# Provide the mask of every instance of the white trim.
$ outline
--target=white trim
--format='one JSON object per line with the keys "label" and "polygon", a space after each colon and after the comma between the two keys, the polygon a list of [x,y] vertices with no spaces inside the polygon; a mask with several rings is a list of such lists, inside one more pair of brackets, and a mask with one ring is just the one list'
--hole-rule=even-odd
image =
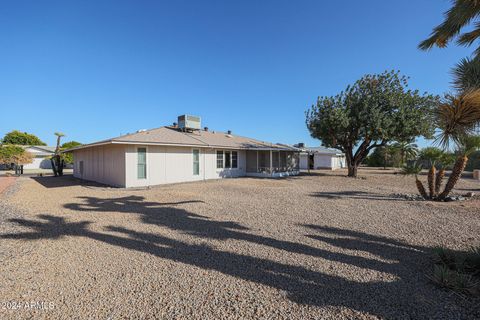
{"label": "white trim", "polygon": [[[223,171],[226,170],[238,170],[239,168],[238,161],[239,163],[239,154],[237,149],[215,149],[215,167],[217,172]],[[218,151],[222,151],[222,160],[223,160],[222,164],[222,168],[218,168],[217,165],[217,153]],[[230,167],[225,167],[225,152],[230,152]],[[237,167],[232,167],[233,163],[232,158],[233,160],[232,153],[233,152],[237,152]]]}

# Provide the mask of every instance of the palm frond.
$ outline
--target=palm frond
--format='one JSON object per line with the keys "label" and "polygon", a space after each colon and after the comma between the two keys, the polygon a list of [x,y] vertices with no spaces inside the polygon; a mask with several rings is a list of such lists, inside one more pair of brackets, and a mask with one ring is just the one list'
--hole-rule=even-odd
{"label": "palm frond", "polygon": [[434,28],[429,38],[423,41],[419,45],[420,50],[428,50],[434,46],[445,47],[451,39],[458,35],[463,27],[469,24],[471,20],[478,16],[480,12],[480,1],[476,0],[455,0],[454,5],[449,10],[444,13],[445,20],[441,24]]}
{"label": "palm frond", "polygon": [[480,22],[476,22],[475,25],[475,29],[469,32],[465,33],[458,37],[457,41],[456,41],[458,45],[465,46],[469,46],[473,44],[479,37],[480,39]]}
{"label": "palm frond", "polygon": [[405,175],[413,175],[417,176],[422,170],[423,169],[421,164],[418,162],[417,162],[410,164],[406,165],[402,168],[401,173]]}
{"label": "palm frond", "polygon": [[480,121],[480,89],[478,90],[470,91],[458,96],[446,96],[445,100],[439,105],[436,111],[437,126],[441,129],[441,133],[436,137],[436,143],[438,143],[445,148],[449,147],[450,142],[455,142],[457,145],[463,137],[473,133],[474,130]]}
{"label": "palm frond", "polygon": [[452,83],[455,88],[461,92],[463,92],[480,88],[480,57],[477,57],[473,59],[466,58],[462,59],[452,70],[453,79]]}

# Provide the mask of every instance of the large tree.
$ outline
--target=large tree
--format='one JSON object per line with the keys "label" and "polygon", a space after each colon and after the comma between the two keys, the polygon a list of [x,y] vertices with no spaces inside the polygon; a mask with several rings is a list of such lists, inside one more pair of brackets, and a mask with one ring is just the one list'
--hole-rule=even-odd
{"label": "large tree", "polygon": [[36,136],[32,134],[30,134],[26,132],[21,132],[17,130],[13,130],[5,135],[2,141],[4,144],[21,145],[47,145]]}
{"label": "large tree", "polygon": [[329,97],[319,97],[317,101],[306,114],[306,123],[312,137],[320,139],[323,146],[337,148],[345,153],[348,169],[348,176],[353,177],[357,176],[358,167],[372,149],[381,146],[385,146],[388,142],[395,141],[401,142],[410,141],[418,136],[432,138],[434,131],[432,116],[432,110],[438,102],[439,97],[427,94],[421,94],[408,88],[408,78],[395,71],[387,71],[381,74],[373,75],[366,75],[338,95]]}

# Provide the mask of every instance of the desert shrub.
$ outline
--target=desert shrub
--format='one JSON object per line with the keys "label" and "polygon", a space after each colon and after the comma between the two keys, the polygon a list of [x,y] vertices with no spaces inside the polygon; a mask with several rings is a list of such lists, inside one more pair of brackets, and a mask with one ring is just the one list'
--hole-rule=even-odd
{"label": "desert shrub", "polygon": [[433,250],[434,256],[434,268],[431,278],[433,282],[443,287],[454,290],[463,294],[471,295],[480,297],[480,247],[474,248],[467,252],[457,252],[440,247]]}

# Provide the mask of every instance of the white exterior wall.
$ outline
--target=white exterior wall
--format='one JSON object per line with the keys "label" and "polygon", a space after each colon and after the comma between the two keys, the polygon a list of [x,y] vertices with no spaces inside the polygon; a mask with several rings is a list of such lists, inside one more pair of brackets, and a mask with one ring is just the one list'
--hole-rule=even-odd
{"label": "white exterior wall", "polygon": [[[74,165],[74,176],[81,179],[92,181],[114,186],[125,187],[125,146],[121,145],[106,145],[104,146],[97,146],[73,151]],[[80,171],[80,161],[83,161],[83,175]]]}
{"label": "white exterior wall", "polygon": [[332,158],[334,158],[330,155],[320,154],[315,153],[314,156],[314,168],[316,169],[329,168],[333,168],[332,163]]}
{"label": "white exterior wall", "polygon": [[[125,163],[125,172],[126,174],[125,187],[140,187],[156,185],[168,183],[173,183],[230,177],[245,176],[246,159],[246,152],[238,150],[238,169],[216,169],[216,149],[198,148],[190,147],[129,145],[126,146]],[[138,179],[137,174],[137,149],[141,147],[146,148],[147,152],[147,175],[146,179]],[[197,148],[200,152],[200,170],[199,175],[193,175],[193,150]]]}
{"label": "white exterior wall", "polygon": [[52,168],[51,165],[50,157],[46,156],[37,156],[34,158],[32,163],[26,164],[23,166],[25,170],[26,169],[50,169]]}
{"label": "white exterior wall", "polygon": [[310,169],[308,167],[309,160],[308,162],[309,156],[307,153],[300,153],[299,162],[299,168],[302,170],[306,170]]}
{"label": "white exterior wall", "polygon": [[51,165],[50,156],[45,155],[45,151],[32,147],[30,147],[25,149],[25,151],[30,153],[34,156],[33,161],[32,163],[24,165],[24,169],[51,169]]}

